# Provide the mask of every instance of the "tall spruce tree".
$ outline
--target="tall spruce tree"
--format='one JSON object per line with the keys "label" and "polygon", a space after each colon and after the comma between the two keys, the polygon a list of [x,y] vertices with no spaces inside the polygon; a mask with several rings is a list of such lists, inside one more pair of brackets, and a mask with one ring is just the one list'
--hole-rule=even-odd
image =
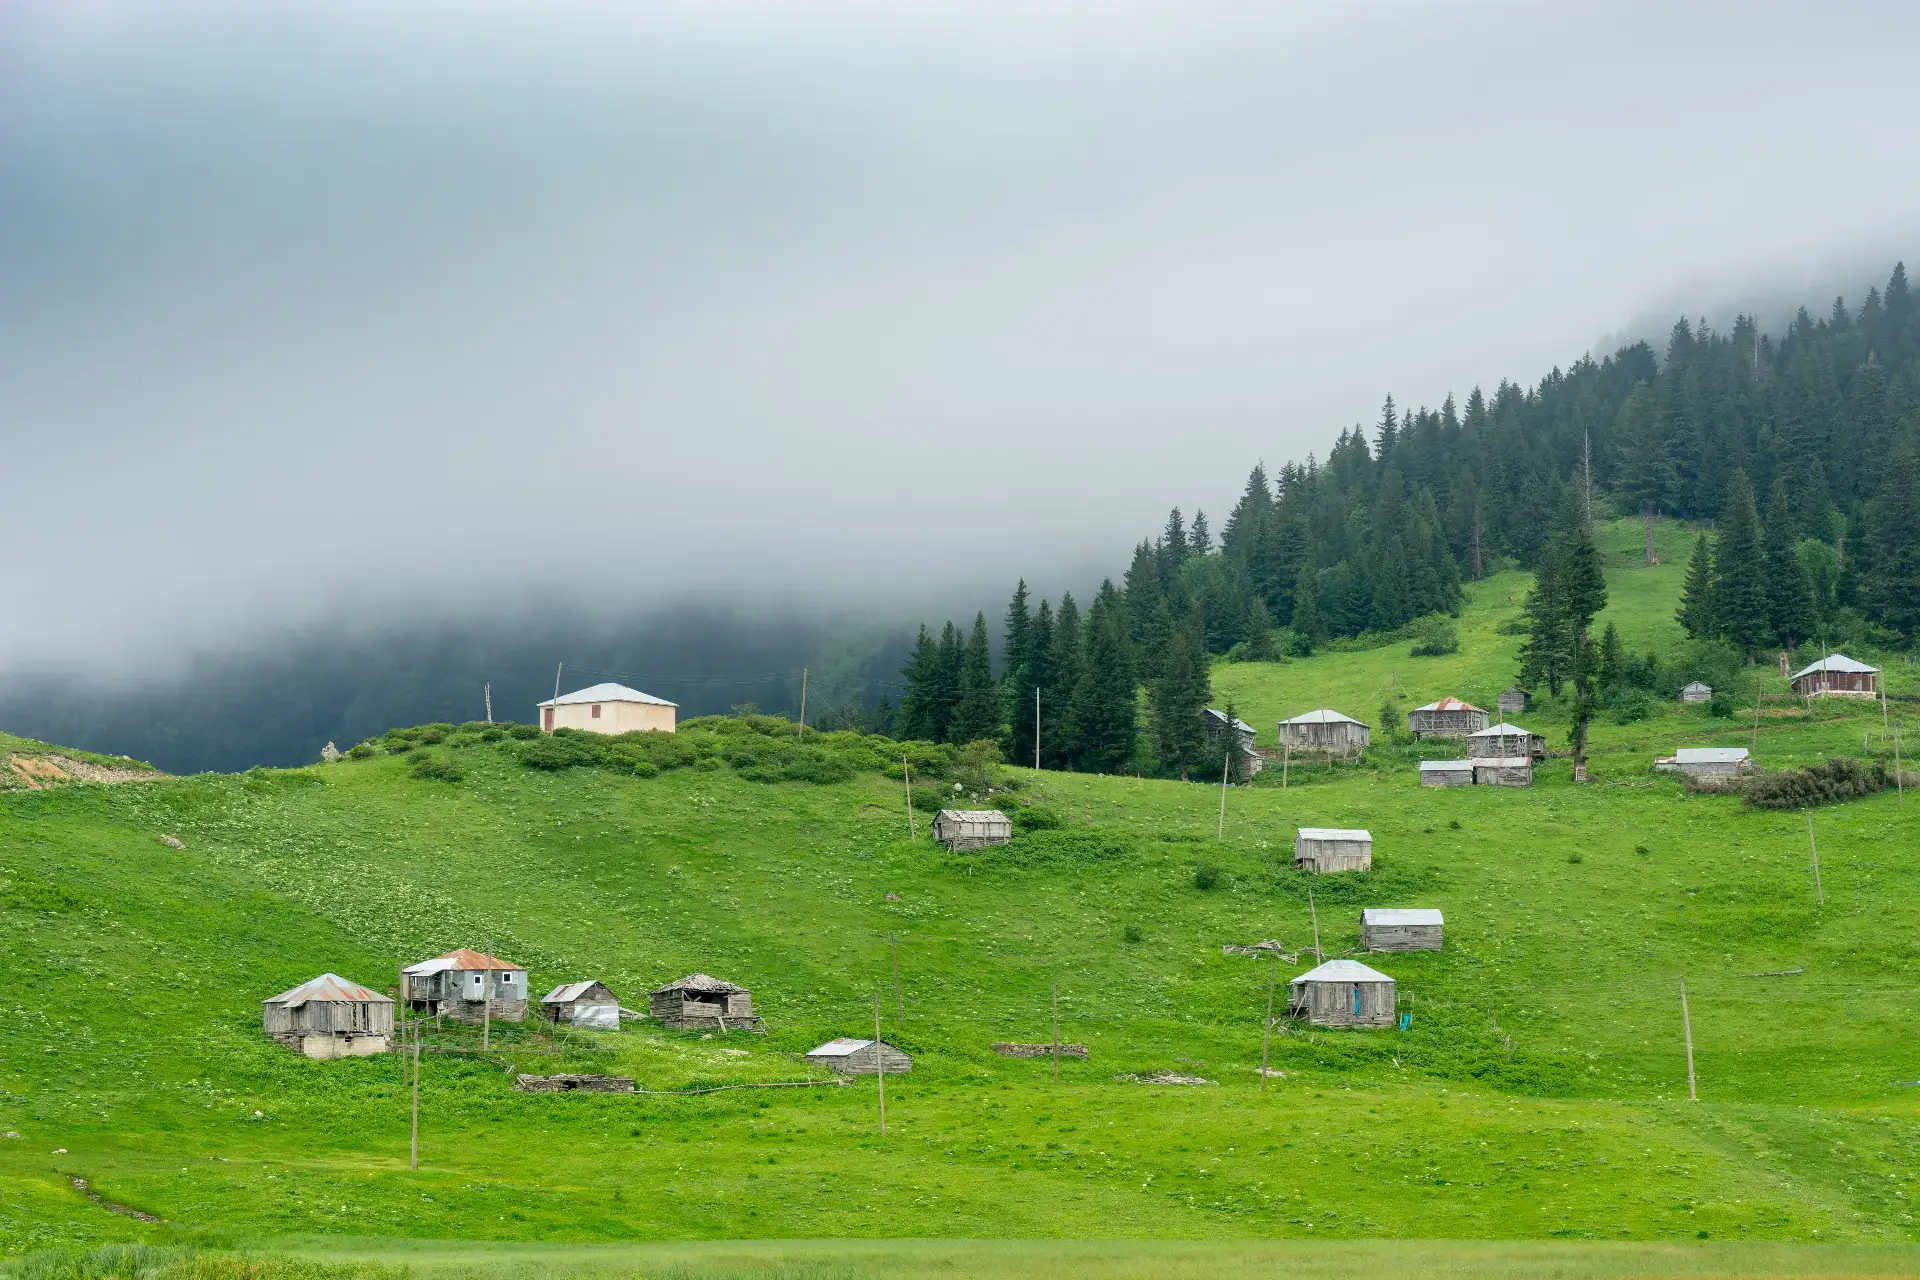
{"label": "tall spruce tree", "polygon": [[909,661],[902,671],[906,686],[895,720],[895,733],[903,740],[938,740],[939,713],[937,709],[939,676],[939,649],[927,627],[922,625]]}
{"label": "tall spruce tree", "polygon": [[1090,609],[1084,625],[1085,653],[1072,701],[1071,736],[1078,767],[1089,772],[1108,773],[1119,772],[1133,757],[1137,732],[1136,688],[1132,678],[1125,625],[1110,583],[1105,583]]}
{"label": "tall spruce tree", "polygon": [[1000,683],[1000,718],[1008,728],[1007,752],[1011,762],[1031,764],[1033,756],[1032,693],[1035,684],[1034,623],[1027,586],[1022,577],[1009,603],[1003,626],[1002,672]]}
{"label": "tall spruce tree", "polygon": [[989,637],[983,614],[978,611],[964,648],[959,683],[959,691],[949,731],[950,740],[957,743],[967,743],[985,739],[997,739],[1000,735],[1000,690],[992,671]]}
{"label": "tall spruce tree", "polygon": [[1868,509],[1866,541],[1869,549],[1868,569],[1859,592],[1872,619],[1906,637],[1910,644],[1920,640],[1920,446],[1910,437],[1893,451],[1881,476],[1879,494]]}
{"label": "tall spruce tree", "polygon": [[1671,444],[1665,435],[1666,419],[1660,412],[1650,385],[1644,382],[1636,385],[1623,407],[1615,430],[1623,456],[1620,461],[1620,487],[1623,495],[1641,515],[1644,528],[1644,564],[1655,564],[1655,527],[1658,516],[1667,510],[1673,499],[1678,479]]}
{"label": "tall spruce tree", "polygon": [[1769,618],[1780,643],[1789,650],[1796,648],[1815,633],[1818,623],[1810,574],[1798,554],[1795,515],[1784,477],[1776,477],[1770,494],[1765,530]]}
{"label": "tall spruce tree", "polygon": [[1710,545],[1706,534],[1700,534],[1697,538],[1684,583],[1682,597],[1676,618],[1689,636],[1699,640],[1713,639],[1720,634],[1713,598],[1714,572]]}
{"label": "tall spruce tree", "polygon": [[1159,676],[1149,688],[1152,740],[1162,773],[1184,778],[1204,758],[1208,747],[1202,715],[1210,696],[1209,662],[1197,626],[1191,624],[1177,629],[1171,639]]}
{"label": "tall spruce tree", "polygon": [[930,706],[935,741],[946,742],[952,741],[951,731],[954,714],[960,699],[962,671],[965,659],[964,643],[956,626],[949,620],[944,624],[939,641],[935,679]]}
{"label": "tall spruce tree", "polygon": [[1294,603],[1290,622],[1291,632],[1289,647],[1292,655],[1302,657],[1309,656],[1326,641],[1325,629],[1318,610],[1318,571],[1308,565],[1301,568],[1294,591]]}
{"label": "tall spruce tree", "polygon": [[1079,683],[1084,658],[1081,618],[1071,592],[1063,594],[1059,608],[1053,619],[1053,635],[1042,709],[1041,753],[1044,767],[1058,769],[1079,768],[1072,700]]}
{"label": "tall spruce tree", "polygon": [[1735,471],[1726,496],[1713,555],[1715,570],[1713,598],[1717,624],[1723,637],[1742,651],[1751,660],[1774,636],[1767,582],[1766,556],[1754,496],[1745,471]]}

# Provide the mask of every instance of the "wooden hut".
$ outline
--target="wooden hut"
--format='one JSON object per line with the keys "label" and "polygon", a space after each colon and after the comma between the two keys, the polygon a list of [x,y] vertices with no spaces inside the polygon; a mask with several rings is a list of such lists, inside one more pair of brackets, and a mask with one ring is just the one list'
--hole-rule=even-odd
{"label": "wooden hut", "polygon": [[1499,694],[1496,703],[1497,710],[1502,717],[1525,712],[1530,704],[1530,693],[1516,685],[1508,688]]}
{"label": "wooden hut", "polygon": [[913,1060],[905,1053],[883,1042],[866,1039],[836,1038],[817,1047],[805,1055],[806,1061],[824,1066],[841,1074],[851,1075],[883,1073],[889,1075],[911,1072]]}
{"label": "wooden hut", "polygon": [[764,1031],[764,1021],[754,1013],[750,991],[743,987],[699,972],[652,991],[649,996],[649,1015],[660,1020],[667,1029],[681,1030],[728,1031],[735,1030]]}
{"label": "wooden hut", "polygon": [[620,1022],[620,1004],[610,989],[597,981],[590,979],[558,986],[541,999],[542,1010],[553,1023],[600,1029],[618,1030]]}
{"label": "wooden hut", "polygon": [[330,1059],[371,1055],[390,1051],[394,1026],[394,1001],[387,996],[328,972],[263,1002],[263,1031],[286,1047],[309,1058]]}
{"label": "wooden hut", "polygon": [[1292,980],[1289,987],[1289,1014],[1317,1025],[1331,1027],[1391,1027],[1395,1024],[1396,1002],[1394,979],[1352,959],[1333,959]]}
{"label": "wooden hut", "polygon": [[932,824],[932,836],[951,851],[965,851],[1010,843],[1013,825],[1007,815],[999,810],[962,810],[944,809],[939,811]]}
{"label": "wooden hut", "polygon": [[1879,677],[1881,670],[1839,654],[1834,654],[1809,665],[1790,677],[1794,693],[1807,698],[1837,696],[1841,697],[1874,698],[1880,695]]}
{"label": "wooden hut", "polygon": [[1711,700],[1713,693],[1712,687],[1698,680],[1689,683],[1682,688],[1679,694],[1679,701],[1683,703],[1703,703]]}
{"label": "wooden hut", "polygon": [[1366,724],[1334,710],[1321,708],[1279,723],[1278,729],[1281,745],[1295,752],[1314,751],[1346,756],[1357,755],[1370,745],[1370,729]]}
{"label": "wooden hut", "polygon": [[1442,761],[1419,761],[1419,777],[1421,785],[1425,787],[1473,786],[1474,778],[1472,763],[1466,760],[1446,760]]}
{"label": "wooden hut", "polygon": [[1677,772],[1689,777],[1728,777],[1755,772],[1748,748],[1742,747],[1680,748],[1673,757],[1662,757],[1655,762],[1656,771]]}
{"label": "wooden hut", "polygon": [[1476,758],[1470,760],[1474,785],[1515,786],[1530,786],[1533,779],[1533,760],[1526,755],[1504,757]]}
{"label": "wooden hut", "polygon": [[1442,912],[1437,909],[1386,908],[1367,908],[1362,910],[1361,941],[1367,951],[1387,951],[1442,950],[1444,922]]}
{"label": "wooden hut", "polygon": [[1301,827],[1297,829],[1294,868],[1323,874],[1346,871],[1368,871],[1371,866],[1372,839],[1369,831],[1362,829],[1330,829]]}
{"label": "wooden hut", "polygon": [[402,969],[401,978],[401,999],[426,1016],[443,1015],[461,1021],[477,1023],[489,1018],[510,1021],[524,1019],[528,1008],[528,972],[524,967],[464,947]]}
{"label": "wooden hut", "polygon": [[[1231,730],[1237,741],[1238,767],[1235,771],[1235,782],[1246,782],[1263,769],[1266,760],[1256,750],[1257,731],[1243,720],[1234,717],[1231,721]],[[1217,749],[1226,738],[1229,728],[1229,718],[1226,713],[1214,708],[1204,708],[1202,712],[1202,726],[1209,742]]]}
{"label": "wooden hut", "polygon": [[1517,756],[1525,756],[1542,761],[1546,755],[1546,741],[1544,736],[1504,721],[1467,736],[1469,758],[1501,758]]}
{"label": "wooden hut", "polygon": [[1486,727],[1489,721],[1487,712],[1456,697],[1450,696],[1417,708],[1408,713],[1408,727],[1416,738],[1463,738]]}

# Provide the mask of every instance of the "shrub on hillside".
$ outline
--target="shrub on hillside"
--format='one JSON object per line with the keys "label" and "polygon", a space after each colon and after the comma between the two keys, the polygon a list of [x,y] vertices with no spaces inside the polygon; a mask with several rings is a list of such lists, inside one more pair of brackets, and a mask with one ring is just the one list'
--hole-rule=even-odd
{"label": "shrub on hillside", "polygon": [[531,768],[548,771],[556,771],[569,768],[599,765],[604,758],[603,750],[595,743],[585,738],[564,730],[556,734],[542,735],[518,748],[518,756],[522,764]]}
{"label": "shrub on hillside", "polygon": [[369,742],[363,741],[350,748],[347,754],[349,758],[360,760],[371,758],[378,754],[376,748]]}
{"label": "shrub on hillside", "polygon": [[543,736],[541,730],[535,725],[518,723],[505,726],[507,732],[514,740],[529,740]]}
{"label": "shrub on hillside", "polygon": [[1196,866],[1193,875],[1193,884],[1196,889],[1204,892],[1213,890],[1220,884],[1221,872],[1211,863],[1202,862]]}
{"label": "shrub on hillside", "polygon": [[1661,706],[1652,695],[1641,689],[1630,688],[1616,693],[1609,702],[1610,716],[1614,724],[1625,725],[1651,718],[1661,710]]}
{"label": "shrub on hillside", "polygon": [[1415,620],[1413,626],[1415,642],[1411,650],[1411,656],[1442,656],[1459,652],[1460,646],[1458,629],[1453,619],[1443,614],[1435,614]]}
{"label": "shrub on hillside", "polygon": [[463,775],[451,762],[431,756],[423,756],[416,761],[411,772],[413,777],[417,779],[450,782],[459,782]]}
{"label": "shrub on hillside", "polygon": [[1711,697],[1706,705],[1710,715],[1717,718],[1728,719],[1732,718],[1735,712],[1735,707],[1732,697],[1724,691],[1716,691]]}
{"label": "shrub on hillside", "polygon": [[1010,817],[1016,830],[1022,833],[1063,828],[1065,822],[1056,811],[1046,807],[1037,805],[1022,805],[1011,810]]}
{"label": "shrub on hillside", "polygon": [[846,781],[854,775],[854,767],[838,756],[787,737],[762,737],[756,734],[736,737],[719,747],[719,754],[744,779],[766,783],[787,782],[834,783]]}
{"label": "shrub on hillside", "polygon": [[1797,809],[1837,803],[1893,788],[1896,784],[1891,771],[1881,762],[1864,762],[1850,758],[1832,758],[1823,764],[1749,778],[1740,783],[1738,789],[1748,806],[1766,809]]}

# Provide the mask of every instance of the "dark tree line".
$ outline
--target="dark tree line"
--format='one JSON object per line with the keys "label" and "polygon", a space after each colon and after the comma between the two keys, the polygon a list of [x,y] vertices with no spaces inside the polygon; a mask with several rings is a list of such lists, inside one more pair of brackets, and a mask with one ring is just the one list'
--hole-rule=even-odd
{"label": "dark tree line", "polygon": [[1754,651],[1826,636],[1849,620],[1881,626],[1912,642],[1920,630],[1920,323],[1903,266],[1896,266],[1884,289],[1872,289],[1856,311],[1838,298],[1821,320],[1802,309],[1777,341],[1744,316],[1725,334],[1685,318],[1673,325],[1663,356],[1644,341],[1552,371],[1530,390],[1511,383],[1408,413],[1388,398],[1372,434],[1357,426],[1340,434],[1326,458],[1285,463],[1274,476],[1257,464],[1215,538],[1202,512],[1188,525],[1176,507],[1158,536],[1138,542],[1120,585],[1105,581],[1084,615],[1070,595],[1034,606],[1022,582],[1007,610],[997,675],[984,616],[964,635],[949,623],[938,640],[924,628],[906,673],[908,689],[895,732],[950,741],[997,736],[1015,762],[1033,759],[1033,694],[1040,690],[1042,764],[1105,771],[1140,766],[1181,774],[1219,750],[1198,728],[1211,657],[1272,658],[1279,643],[1302,655],[1336,637],[1396,633],[1428,615],[1458,613],[1463,585],[1506,563],[1537,570],[1525,677],[1590,699],[1601,661],[1586,627],[1604,597],[1587,519],[1587,489],[1646,520],[1648,559],[1661,516],[1717,522],[1717,534],[1697,547],[1681,616],[1690,633]]}

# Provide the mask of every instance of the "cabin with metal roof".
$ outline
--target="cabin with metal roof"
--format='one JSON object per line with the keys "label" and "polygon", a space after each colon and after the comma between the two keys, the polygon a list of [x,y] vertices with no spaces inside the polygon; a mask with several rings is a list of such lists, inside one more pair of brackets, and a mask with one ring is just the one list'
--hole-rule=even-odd
{"label": "cabin with metal roof", "polygon": [[1444,921],[1442,913],[1439,909],[1397,908],[1364,908],[1361,914],[1361,944],[1367,951],[1380,952],[1424,950],[1442,950]]}
{"label": "cabin with metal roof", "polygon": [[951,851],[966,851],[1010,843],[1012,836],[1012,825],[1008,816],[1000,810],[965,810],[941,809],[931,824],[933,838]]}
{"label": "cabin with metal roof", "polygon": [[1297,829],[1294,864],[1295,868],[1321,874],[1349,871],[1369,871],[1371,866],[1372,840],[1370,832],[1364,829],[1334,829],[1301,827]]}
{"label": "cabin with metal roof", "polygon": [[804,1055],[807,1061],[846,1075],[879,1074],[894,1075],[912,1071],[912,1059],[906,1053],[883,1042],[867,1039],[837,1038],[821,1045]]}
{"label": "cabin with metal roof", "polygon": [[314,1059],[332,1059],[373,1055],[391,1050],[394,1027],[394,1002],[390,997],[331,973],[327,973],[263,1001],[263,1031],[290,1050]]}
{"label": "cabin with metal roof", "polygon": [[697,972],[650,992],[649,1015],[660,1020],[667,1029],[680,1030],[765,1032],[764,1020],[754,1012],[750,991],[742,986]]}
{"label": "cabin with metal roof", "polygon": [[541,999],[542,1011],[553,1023],[607,1030],[619,1030],[621,1009],[617,997],[602,983],[590,979],[558,986]]}
{"label": "cabin with metal roof", "polygon": [[1502,717],[1525,712],[1530,704],[1531,696],[1526,690],[1516,685],[1503,690],[1498,696],[1496,702],[1497,711]]}
{"label": "cabin with metal roof", "polygon": [[1498,758],[1525,756],[1535,760],[1544,760],[1547,754],[1545,737],[1508,722],[1502,721],[1471,734],[1467,739],[1467,753],[1470,758]]}
{"label": "cabin with metal roof", "polygon": [[1472,762],[1465,760],[1419,761],[1419,780],[1422,787],[1444,787],[1471,786],[1474,782]]}
{"label": "cabin with metal roof", "polygon": [[528,971],[522,966],[464,947],[402,969],[400,999],[425,1016],[443,1016],[466,1022],[478,1023],[488,1019],[515,1021],[525,1018],[528,1008]]}
{"label": "cabin with metal roof", "polygon": [[1687,683],[1680,691],[1678,700],[1682,703],[1702,703],[1710,701],[1713,695],[1712,687],[1698,680]]}
{"label": "cabin with metal roof", "polygon": [[537,703],[538,723],[548,733],[560,727],[611,735],[637,731],[676,732],[677,704],[615,683],[603,683]]}
{"label": "cabin with metal roof", "polygon": [[1418,738],[1461,738],[1485,728],[1489,721],[1488,712],[1453,695],[1417,708],[1408,713],[1408,728]]}
{"label": "cabin with metal roof", "polygon": [[[1262,770],[1266,762],[1256,749],[1257,732],[1253,726],[1234,716],[1231,720],[1231,729],[1238,742],[1238,767],[1235,771],[1235,782],[1246,782]],[[1202,727],[1210,744],[1217,750],[1225,740],[1229,727],[1229,718],[1224,711],[1211,707],[1202,709]]]}
{"label": "cabin with metal roof", "polygon": [[1728,777],[1756,772],[1748,748],[1743,747],[1680,748],[1674,756],[1658,758],[1654,766],[1657,771],[1680,773],[1691,778],[1713,777],[1717,776]]}
{"label": "cabin with metal roof", "polygon": [[1329,960],[1292,980],[1289,985],[1289,1016],[1304,1019],[1315,1025],[1329,1027],[1391,1027],[1395,1024],[1396,996],[1394,979],[1359,962],[1345,958]]}
{"label": "cabin with metal roof", "polygon": [[1320,708],[1280,722],[1277,727],[1281,746],[1295,752],[1322,752],[1343,756],[1356,756],[1370,745],[1370,729],[1365,723],[1332,709]]}
{"label": "cabin with metal roof", "polygon": [[1524,755],[1503,757],[1473,758],[1468,761],[1472,768],[1474,786],[1530,786],[1533,780],[1533,759]]}
{"label": "cabin with metal roof", "polygon": [[1852,659],[1842,654],[1834,654],[1808,665],[1790,677],[1794,692],[1803,697],[1836,697],[1873,698],[1880,696],[1880,669]]}

